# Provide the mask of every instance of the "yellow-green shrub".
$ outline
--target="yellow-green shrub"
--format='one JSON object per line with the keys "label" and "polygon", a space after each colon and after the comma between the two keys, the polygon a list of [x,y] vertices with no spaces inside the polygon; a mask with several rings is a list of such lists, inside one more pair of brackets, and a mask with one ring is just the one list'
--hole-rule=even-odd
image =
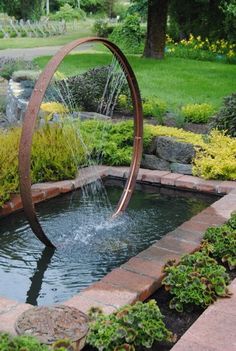
{"label": "yellow-green shrub", "polygon": [[[67,125],[62,126],[55,124],[51,125],[47,124],[42,128],[36,131],[33,140],[32,156],[31,173],[33,182],[53,181],[74,178],[77,172],[77,166],[86,162],[84,151],[77,133],[73,126]],[[19,187],[18,164],[18,148],[21,130],[21,128],[15,128],[7,132],[0,131],[0,206],[10,198],[10,194],[17,191]]]}
{"label": "yellow-green shrub", "polygon": [[194,161],[193,173],[206,179],[215,179],[236,180],[236,139],[225,135],[225,134],[214,129],[210,134],[209,138],[204,144],[204,148],[197,148],[197,152]]}
{"label": "yellow-green shrub", "polygon": [[214,112],[214,108],[211,104],[203,103],[201,104],[188,104],[182,107],[181,110],[181,111],[185,118],[185,121],[196,123],[206,123],[208,122],[210,117],[212,117],[215,111]]}
{"label": "yellow-green shrub", "polygon": [[164,115],[167,109],[167,104],[163,101],[157,98],[153,97],[151,98],[144,99],[143,104],[143,114],[148,117],[150,116],[157,117],[157,118]]}
{"label": "yellow-green shrub", "polygon": [[16,192],[18,188],[19,181],[18,172],[18,161],[17,157],[18,153],[18,148],[20,133],[20,129],[16,128],[6,132],[0,129],[0,156],[1,154],[0,161],[0,208],[4,202],[8,200],[10,196],[10,193]]}

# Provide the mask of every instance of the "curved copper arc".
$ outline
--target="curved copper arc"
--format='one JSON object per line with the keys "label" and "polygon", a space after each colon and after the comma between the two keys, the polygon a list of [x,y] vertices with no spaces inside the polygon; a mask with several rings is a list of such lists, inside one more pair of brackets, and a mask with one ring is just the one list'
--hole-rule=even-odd
{"label": "curved copper arc", "polygon": [[64,57],[75,48],[85,43],[94,42],[98,42],[103,44],[111,51],[118,61],[126,75],[132,98],[134,109],[134,133],[133,154],[129,174],[125,187],[113,216],[117,215],[121,212],[125,210],[133,192],[140,165],[142,153],[143,125],[143,119],[141,98],[137,81],[133,71],[125,56],[117,46],[106,39],[102,38],[91,37],[82,39],[76,40],[64,46],[48,63],[36,83],[28,105],[23,124],[19,150],[19,163],[20,185],[20,191],[25,214],[34,233],[41,242],[50,247],[55,247],[47,237],[42,228],[36,214],[32,198],[30,170],[31,162],[31,153],[32,141],[38,113],[46,91],[49,84],[54,74]]}

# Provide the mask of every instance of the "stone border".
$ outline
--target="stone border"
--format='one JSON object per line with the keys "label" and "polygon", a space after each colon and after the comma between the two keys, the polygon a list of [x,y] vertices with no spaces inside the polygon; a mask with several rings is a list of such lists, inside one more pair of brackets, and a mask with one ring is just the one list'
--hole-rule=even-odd
{"label": "stone border", "polygon": [[[236,181],[208,181],[195,177],[161,171],[156,171],[140,169],[138,181],[142,182],[159,184],[175,188],[221,195],[224,196],[210,206],[178,227],[173,231],[168,233],[162,238],[118,268],[114,269],[99,281],[93,284],[62,304],[77,308],[86,313],[91,306],[102,307],[105,313],[111,313],[123,305],[133,303],[138,300],[144,301],[158,289],[164,276],[162,269],[167,260],[172,259],[180,260],[181,255],[198,250],[205,231],[209,226],[219,226],[229,219],[232,212],[236,210]],[[33,185],[35,203],[39,202],[76,189],[97,179],[98,176],[103,177],[109,176],[121,178],[127,178],[128,172],[128,167],[113,167],[99,166],[96,173],[93,167],[83,169],[75,180],[38,184]],[[0,330],[14,332],[14,323],[19,314],[32,306],[18,303],[0,297]],[[22,208],[19,195],[15,195],[0,211],[1,218]]]}

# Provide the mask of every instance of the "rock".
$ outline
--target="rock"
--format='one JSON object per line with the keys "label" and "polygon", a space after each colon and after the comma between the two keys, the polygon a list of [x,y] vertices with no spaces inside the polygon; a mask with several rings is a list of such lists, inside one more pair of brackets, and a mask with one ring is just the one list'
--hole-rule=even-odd
{"label": "rock", "polygon": [[168,161],[176,163],[188,164],[191,163],[191,162],[195,155],[195,151],[193,145],[189,143],[180,142],[175,140],[174,138],[161,136],[162,137],[157,137],[156,146],[156,155],[161,158]]}
{"label": "rock", "polygon": [[192,175],[192,165],[190,164],[173,163],[172,163],[171,163],[170,167],[172,172],[177,173],[188,175]]}
{"label": "rock", "polygon": [[141,166],[141,167],[153,170],[165,170],[169,171],[170,169],[170,163],[162,159],[161,159],[154,155],[144,154],[142,159]]}

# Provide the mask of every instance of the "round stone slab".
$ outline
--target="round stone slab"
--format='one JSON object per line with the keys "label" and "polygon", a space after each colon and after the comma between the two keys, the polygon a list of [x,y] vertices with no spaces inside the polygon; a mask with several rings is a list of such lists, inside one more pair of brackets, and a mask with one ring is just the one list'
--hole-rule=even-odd
{"label": "round stone slab", "polygon": [[56,306],[39,307],[35,307],[27,310],[20,315],[16,321],[15,328],[17,333],[21,335],[23,334],[37,337],[43,344],[51,344],[60,339],[70,339],[73,343],[85,337],[88,331],[88,319],[87,315],[75,308],[62,305],[54,305]]}

